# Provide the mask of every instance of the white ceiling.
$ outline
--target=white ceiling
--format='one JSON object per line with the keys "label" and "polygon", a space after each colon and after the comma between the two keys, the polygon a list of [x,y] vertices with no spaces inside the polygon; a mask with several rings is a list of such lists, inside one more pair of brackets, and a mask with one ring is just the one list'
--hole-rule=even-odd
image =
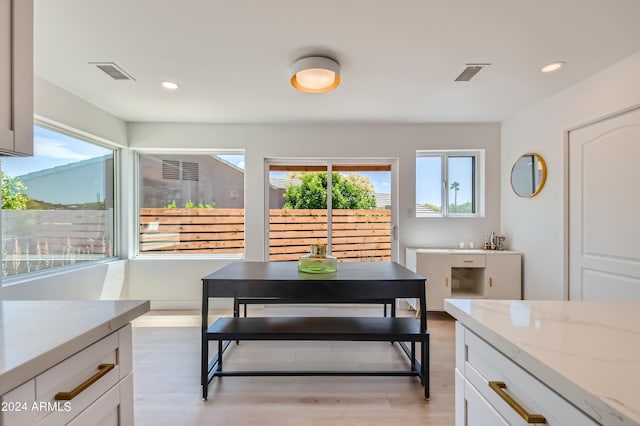
{"label": "white ceiling", "polygon": [[[35,0],[35,71],[38,76],[127,121],[224,122],[364,122],[459,122],[500,121],[526,106],[551,95],[640,50],[640,0],[324,0],[320,2],[284,0]],[[289,85],[289,68],[296,59],[313,54],[333,56],[341,65],[342,84],[332,93],[315,95],[298,92]],[[115,81],[89,63],[96,61],[116,62],[137,81]],[[466,63],[491,62],[471,82],[453,82]],[[546,62],[565,60],[568,66],[555,73],[543,74],[538,71]],[[180,89],[172,93],[159,85],[163,79],[180,83]]]}

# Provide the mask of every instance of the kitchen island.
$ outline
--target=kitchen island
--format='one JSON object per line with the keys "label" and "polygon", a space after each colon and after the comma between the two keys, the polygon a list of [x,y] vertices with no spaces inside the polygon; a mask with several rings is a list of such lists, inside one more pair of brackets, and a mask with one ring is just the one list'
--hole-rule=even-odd
{"label": "kitchen island", "polygon": [[133,418],[131,327],[129,322],[149,310],[149,301],[6,301],[0,301],[0,396],[2,407],[0,422],[3,426],[35,424],[82,424],[90,418],[97,422],[96,416],[116,417],[117,424],[132,424]]}
{"label": "kitchen island", "polygon": [[640,399],[637,394],[640,378],[640,303],[632,302],[504,301],[491,300],[447,299],[444,309],[459,321],[456,326],[456,425],[478,424],[480,416],[490,416],[493,424],[520,424],[527,415],[532,423],[596,425],[640,425]]}

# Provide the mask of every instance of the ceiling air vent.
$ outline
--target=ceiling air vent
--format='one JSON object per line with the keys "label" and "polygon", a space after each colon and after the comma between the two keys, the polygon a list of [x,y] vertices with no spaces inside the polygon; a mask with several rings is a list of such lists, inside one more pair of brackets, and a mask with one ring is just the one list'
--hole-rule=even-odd
{"label": "ceiling air vent", "polygon": [[466,64],[466,67],[454,81],[469,81],[483,68],[490,65],[489,63],[476,63],[474,64]]}
{"label": "ceiling air vent", "polygon": [[89,64],[94,65],[115,80],[131,80],[136,81],[133,77],[116,64],[112,62],[89,62]]}

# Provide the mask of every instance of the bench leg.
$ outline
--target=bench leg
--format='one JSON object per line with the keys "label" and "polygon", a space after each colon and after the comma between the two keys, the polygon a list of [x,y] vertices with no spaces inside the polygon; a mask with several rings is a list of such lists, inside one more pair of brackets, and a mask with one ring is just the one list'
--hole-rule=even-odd
{"label": "bench leg", "polygon": [[222,340],[218,340],[218,365],[217,369],[218,371],[222,371],[223,353],[223,342]]}
{"label": "bench leg", "polygon": [[416,359],[415,352],[415,341],[411,341],[411,360],[410,358],[412,370],[414,370],[415,366]]}
{"label": "bench leg", "polygon": [[430,390],[429,381],[430,383],[429,366],[430,359],[429,350],[429,342],[430,334],[426,334],[425,339],[421,343],[421,357],[422,361],[421,366],[421,373],[423,378],[424,390],[424,397],[427,401],[430,397]]}
{"label": "bench leg", "polygon": [[201,377],[202,393],[202,397],[205,401],[207,399],[208,389],[208,342],[203,335],[202,341],[201,356]]}

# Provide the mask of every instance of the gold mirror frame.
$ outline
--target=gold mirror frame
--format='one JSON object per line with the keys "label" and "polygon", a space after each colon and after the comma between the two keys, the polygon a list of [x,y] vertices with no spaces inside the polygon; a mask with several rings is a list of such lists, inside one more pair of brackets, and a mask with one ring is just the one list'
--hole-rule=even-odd
{"label": "gold mirror frame", "polygon": [[512,189],[516,195],[522,198],[531,198],[540,193],[546,181],[547,173],[547,166],[542,156],[534,152],[529,152],[520,156],[512,166],[510,180]]}

